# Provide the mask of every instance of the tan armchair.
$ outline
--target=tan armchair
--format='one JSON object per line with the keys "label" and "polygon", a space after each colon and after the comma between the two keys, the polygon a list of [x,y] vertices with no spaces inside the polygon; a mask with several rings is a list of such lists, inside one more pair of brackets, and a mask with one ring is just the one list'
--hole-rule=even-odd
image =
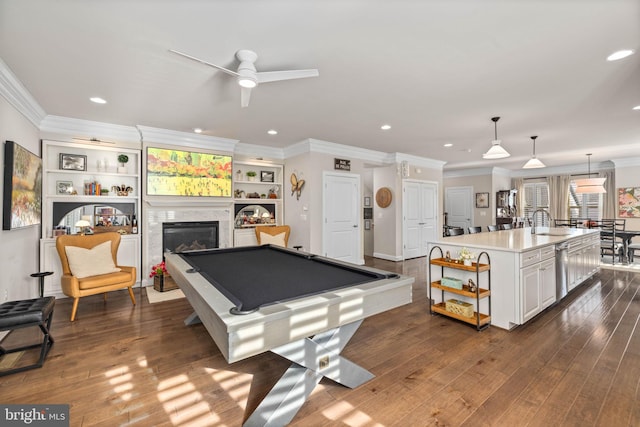
{"label": "tan armchair", "polygon": [[[56,246],[61,262],[63,274],[61,278],[62,289],[64,294],[74,299],[71,316],[71,321],[75,320],[77,310],[80,297],[103,293],[106,301],[106,292],[127,288],[134,306],[136,302],[132,288],[136,280],[136,268],[131,266],[123,266],[117,265],[117,253],[121,238],[120,234],[113,232],[107,232],[91,235],[64,235],[57,237]],[[78,252],[78,248],[97,250],[96,246],[111,241],[110,255],[111,259],[107,259],[110,254],[106,253],[107,258],[101,263],[99,259],[81,264],[84,270],[81,275],[77,270],[77,275],[83,277],[77,277],[72,274],[73,266],[78,264],[77,256],[72,255],[71,264],[67,251],[67,247],[75,247],[70,253]],[[98,272],[108,270],[113,272],[92,275],[92,270]],[[118,268],[121,271],[113,271]],[[105,263],[110,265],[105,267]],[[86,250],[81,252],[88,253]]]}
{"label": "tan armchair", "polygon": [[[255,232],[258,244],[260,245],[269,243],[281,246],[287,247],[288,243],[288,239],[290,234],[290,226],[286,225],[279,226],[255,226]],[[262,238],[262,233],[263,233],[270,236],[270,237],[266,239]],[[284,234],[283,239],[279,236]]]}

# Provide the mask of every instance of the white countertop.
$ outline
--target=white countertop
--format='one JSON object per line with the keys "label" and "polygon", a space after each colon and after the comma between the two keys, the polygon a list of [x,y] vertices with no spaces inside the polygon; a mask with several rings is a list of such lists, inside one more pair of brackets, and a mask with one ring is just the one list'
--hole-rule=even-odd
{"label": "white countertop", "polygon": [[442,237],[436,242],[431,242],[438,244],[445,244],[483,249],[493,249],[514,252],[521,252],[552,244],[556,244],[574,238],[600,232],[596,229],[576,228],[569,228],[565,227],[559,228],[537,227],[536,234],[531,234],[531,228],[522,228],[510,230],[504,230],[492,232],[484,232],[473,234],[467,234],[456,236]]}

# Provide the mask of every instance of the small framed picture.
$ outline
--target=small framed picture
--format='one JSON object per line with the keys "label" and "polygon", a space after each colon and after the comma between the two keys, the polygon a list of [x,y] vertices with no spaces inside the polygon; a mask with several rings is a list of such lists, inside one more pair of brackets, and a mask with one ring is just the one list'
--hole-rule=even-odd
{"label": "small framed picture", "polygon": [[476,193],[476,208],[488,208],[489,206],[489,193],[487,192],[483,192],[481,193]]}
{"label": "small framed picture", "polygon": [[272,171],[261,171],[260,174],[260,181],[263,182],[274,182],[274,172]]}
{"label": "small framed picture", "polygon": [[370,207],[371,205],[371,197],[367,196],[365,197],[364,198],[364,206],[366,207]]}
{"label": "small framed picture", "polygon": [[364,221],[364,224],[365,230],[370,230],[371,228],[371,221],[367,219],[367,220]]}
{"label": "small framed picture", "polygon": [[56,194],[61,195],[70,195],[73,191],[73,182],[69,181],[56,181]]}
{"label": "small framed picture", "polygon": [[83,171],[87,171],[87,156],[85,155],[70,154],[60,153],[59,164],[59,168],[63,170]]}

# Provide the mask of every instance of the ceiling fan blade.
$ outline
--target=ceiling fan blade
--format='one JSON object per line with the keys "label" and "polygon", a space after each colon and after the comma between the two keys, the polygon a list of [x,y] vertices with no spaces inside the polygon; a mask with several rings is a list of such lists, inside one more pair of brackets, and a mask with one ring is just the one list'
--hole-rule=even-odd
{"label": "ceiling fan blade", "polygon": [[194,57],[185,53],[181,52],[171,49],[169,49],[169,51],[176,54],[192,60],[215,68],[220,70],[230,75],[235,76],[240,76],[237,72],[230,70],[215,64],[210,63],[201,59]]}
{"label": "ceiling fan blade", "polygon": [[241,107],[248,107],[250,99],[251,89],[252,88],[241,87]]}
{"label": "ceiling fan blade", "polygon": [[261,72],[257,72],[257,77],[258,83],[264,83],[276,81],[295,79],[303,78],[316,77],[320,75],[317,69],[309,69],[307,70],[287,70],[283,71]]}

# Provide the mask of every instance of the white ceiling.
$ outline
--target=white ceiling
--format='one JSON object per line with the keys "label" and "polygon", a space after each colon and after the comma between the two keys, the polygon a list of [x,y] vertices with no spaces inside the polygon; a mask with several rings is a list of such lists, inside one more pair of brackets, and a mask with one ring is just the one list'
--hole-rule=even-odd
{"label": "white ceiling", "polygon": [[[268,0],[237,1],[187,0],[0,0],[0,56],[48,114],[123,125],[141,125],[187,132],[200,126],[206,134],[280,148],[310,138],[387,152],[397,152],[446,161],[445,169],[494,166],[518,170],[532,154],[531,135],[538,135],[537,156],[549,166],[587,163],[586,153],[593,153],[592,162],[640,155],[640,112],[631,109],[640,104],[640,2],[636,0],[480,0],[404,1],[362,0],[352,1]],[[242,48],[258,52],[257,71],[318,68],[320,77],[264,84],[253,90],[249,107],[240,109],[240,92],[233,76],[167,52],[171,48],[235,70],[234,52]],[[495,135],[491,116],[501,116],[497,134],[513,157],[490,161],[481,158]],[[639,52],[619,62],[606,62],[608,54],[625,47]],[[88,101],[91,96],[104,97],[109,103],[99,106]],[[393,127],[388,132],[379,129],[386,122]],[[271,128],[280,131],[275,137],[266,134]]]}

